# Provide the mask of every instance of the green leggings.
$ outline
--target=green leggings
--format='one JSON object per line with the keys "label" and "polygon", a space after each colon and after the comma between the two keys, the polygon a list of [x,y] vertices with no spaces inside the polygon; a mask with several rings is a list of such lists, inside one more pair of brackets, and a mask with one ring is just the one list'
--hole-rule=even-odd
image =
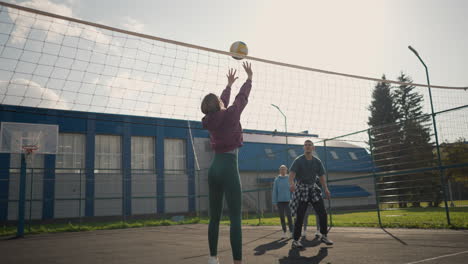
{"label": "green leggings", "polygon": [[242,195],[240,178],[239,174],[237,154],[229,153],[216,153],[213,162],[208,172],[209,198],[210,219],[208,233],[210,252],[210,256],[217,256],[217,251],[220,220],[223,208],[223,194],[225,196],[229,210],[230,224],[230,239],[233,257],[234,260],[242,260],[242,241],[241,218]]}

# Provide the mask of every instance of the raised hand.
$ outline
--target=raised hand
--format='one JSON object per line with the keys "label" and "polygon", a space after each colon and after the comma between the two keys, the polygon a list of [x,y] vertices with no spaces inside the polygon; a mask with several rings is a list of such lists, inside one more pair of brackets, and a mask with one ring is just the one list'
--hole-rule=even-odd
{"label": "raised hand", "polygon": [[235,70],[231,68],[231,70],[230,68],[227,75],[226,75],[228,79],[228,86],[231,87],[234,82],[239,78],[235,76],[236,72],[236,70]]}
{"label": "raised hand", "polygon": [[253,73],[251,67],[251,63],[245,61],[244,63],[243,61],[243,67],[246,72],[248,76],[247,80],[248,78],[248,80],[252,80],[252,77]]}

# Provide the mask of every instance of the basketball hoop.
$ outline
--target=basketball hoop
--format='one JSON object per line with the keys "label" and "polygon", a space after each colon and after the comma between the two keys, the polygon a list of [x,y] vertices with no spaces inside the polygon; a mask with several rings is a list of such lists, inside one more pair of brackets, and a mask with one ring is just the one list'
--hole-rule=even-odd
{"label": "basketball hoop", "polygon": [[38,146],[36,145],[24,145],[23,147],[22,145],[23,152],[26,154],[33,154],[34,152],[34,151],[38,150]]}

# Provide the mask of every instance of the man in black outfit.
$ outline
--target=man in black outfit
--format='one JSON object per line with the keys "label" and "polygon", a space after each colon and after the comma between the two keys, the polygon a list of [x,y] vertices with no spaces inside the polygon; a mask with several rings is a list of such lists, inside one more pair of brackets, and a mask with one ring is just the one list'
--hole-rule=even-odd
{"label": "man in black outfit", "polygon": [[[322,242],[328,245],[332,245],[333,243],[327,236],[328,229],[327,224],[327,214],[322,197],[322,190],[316,183],[317,176],[318,177],[328,199],[331,197],[326,182],[324,169],[320,160],[312,155],[315,148],[311,140],[306,140],[304,143],[304,154],[297,157],[294,161],[290,169],[289,179],[290,189],[292,194],[292,198],[290,204],[292,215],[296,215],[294,230],[294,240],[292,244],[292,248],[303,248],[303,246],[299,240],[306,210],[309,204],[312,205],[319,218],[321,238]],[[296,178],[296,184],[294,181]]]}

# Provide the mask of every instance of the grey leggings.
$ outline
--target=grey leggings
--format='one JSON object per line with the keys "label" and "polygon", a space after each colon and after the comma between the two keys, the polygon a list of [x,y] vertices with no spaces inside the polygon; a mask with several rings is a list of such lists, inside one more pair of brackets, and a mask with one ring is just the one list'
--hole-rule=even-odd
{"label": "grey leggings", "polygon": [[287,218],[289,230],[292,234],[293,230],[293,224],[291,215],[291,211],[289,206],[289,202],[278,202],[277,204],[281,222],[283,232],[286,232],[286,228],[285,217],[286,215]]}

